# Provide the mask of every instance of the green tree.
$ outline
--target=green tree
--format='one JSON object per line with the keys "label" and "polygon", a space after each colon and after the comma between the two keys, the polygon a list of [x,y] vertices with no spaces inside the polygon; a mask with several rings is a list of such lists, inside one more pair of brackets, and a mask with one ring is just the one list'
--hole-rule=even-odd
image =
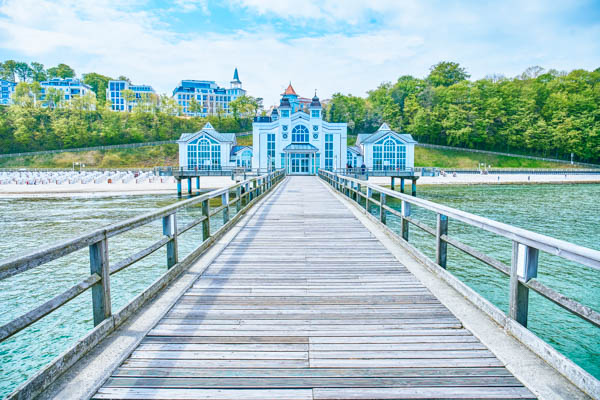
{"label": "green tree", "polygon": [[2,63],[0,71],[2,79],[4,79],[10,81],[15,82],[15,74],[17,62],[13,60],[6,60],[6,61]]}
{"label": "green tree", "polygon": [[133,102],[136,100],[136,96],[135,92],[130,89],[125,89],[121,91],[121,96],[125,101],[127,111],[128,110],[134,106]]}
{"label": "green tree", "polygon": [[60,107],[64,100],[64,94],[62,90],[51,87],[48,87],[45,92],[44,99],[48,108],[53,109]]}
{"label": "green tree", "polygon": [[56,67],[49,68],[47,71],[48,78],[71,78],[75,77],[75,71],[69,66],[65,64],[61,63]]}
{"label": "green tree", "polygon": [[30,80],[33,74],[33,72],[27,63],[23,62],[16,62],[14,70],[20,82],[26,82]]}
{"label": "green tree", "polygon": [[30,68],[32,72],[32,80],[36,82],[38,82],[45,81],[47,78],[47,74],[43,64],[36,62],[31,62],[30,67]]}
{"label": "green tree", "polygon": [[192,98],[189,103],[187,108],[189,113],[198,114],[202,112],[202,108],[201,104],[197,101],[195,96],[192,96]]}
{"label": "green tree", "polygon": [[457,63],[444,61],[434,65],[430,69],[430,73],[427,79],[433,86],[450,86],[467,79],[471,76],[465,71],[467,70],[463,68]]}
{"label": "green tree", "polygon": [[96,95],[97,103],[99,107],[103,107],[106,102],[106,91],[108,87],[108,82],[113,78],[96,73],[93,72],[89,73],[83,74],[83,82],[90,86]]}

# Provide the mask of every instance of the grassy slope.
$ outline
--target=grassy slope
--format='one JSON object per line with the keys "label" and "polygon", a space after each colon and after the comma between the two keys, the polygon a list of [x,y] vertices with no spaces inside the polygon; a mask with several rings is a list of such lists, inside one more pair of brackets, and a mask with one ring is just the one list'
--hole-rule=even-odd
{"label": "grassy slope", "polygon": [[[102,151],[78,152],[67,152],[55,154],[37,156],[0,159],[0,168],[18,168],[22,167],[37,168],[70,168],[73,162],[80,162],[91,168],[148,167],[170,165],[178,165],[177,144],[160,145],[131,149],[121,149]],[[492,167],[505,168],[569,168],[568,164],[555,163],[522,158],[481,154],[463,151],[431,149],[416,147],[415,153],[415,166],[431,166],[445,168],[477,168],[479,162],[484,162]],[[237,141],[238,145],[252,145],[252,135],[239,137]],[[356,136],[348,136],[348,145],[354,144]]]}
{"label": "grassy slope", "polygon": [[68,152],[26,157],[0,158],[0,168],[15,168],[19,167],[38,168],[71,168],[74,162],[79,162],[85,164],[86,168],[110,168],[133,167],[149,167],[169,165],[178,165],[178,144],[164,144],[166,145],[144,147],[131,149],[120,149],[100,151],[76,152]]}

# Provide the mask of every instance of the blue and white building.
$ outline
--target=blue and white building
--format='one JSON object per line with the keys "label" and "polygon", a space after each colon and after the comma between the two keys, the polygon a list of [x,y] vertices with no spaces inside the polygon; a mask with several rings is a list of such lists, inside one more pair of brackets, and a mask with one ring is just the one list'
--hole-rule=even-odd
{"label": "blue and white building", "polygon": [[8,105],[12,104],[12,95],[14,92],[16,87],[16,83],[11,81],[0,79],[0,105]]}
{"label": "blue and white building", "polygon": [[[219,87],[215,81],[199,80],[182,80],[180,84],[173,90],[173,98],[182,109],[183,114],[189,116],[203,116],[214,115],[222,112],[224,116],[232,113],[229,103],[237,98],[246,94],[246,92],[242,87],[237,68],[234,71],[233,79],[230,83],[230,88],[225,88]],[[194,98],[201,108],[197,111],[190,110],[190,103]]]}
{"label": "blue and white building", "polygon": [[273,110],[270,117],[256,117],[253,126],[253,153],[252,168],[273,169],[285,168],[288,174],[316,174],[319,168],[324,168],[329,170],[338,169],[346,166],[347,149],[347,123],[328,123],[322,119],[322,107],[316,93],[307,108],[301,107],[300,98],[290,84],[282,96],[279,107]]}
{"label": "blue and white building", "polygon": [[[134,85],[124,80],[110,80],[106,92],[106,97],[107,101],[110,101],[111,109],[114,111],[130,111],[141,101],[148,101],[150,96],[157,94],[151,85]],[[130,90],[134,93],[135,99],[128,101],[124,98],[122,92],[125,90]]]}
{"label": "blue and white building", "polygon": [[63,98],[62,100],[68,102],[74,98],[90,94],[95,98],[95,94],[90,86],[82,82],[76,78],[54,78],[49,80],[40,82],[41,88],[41,94],[39,100],[44,101],[43,106],[47,106],[46,100],[46,96],[48,89],[53,88],[62,92]]}
{"label": "blue and white building", "polygon": [[207,123],[200,131],[193,133],[184,133],[177,142],[179,145],[179,166],[189,170],[217,170],[240,167],[246,168],[250,168],[252,157],[252,148],[247,146],[237,146],[236,136],[235,133],[221,133],[215,130],[211,124]]}
{"label": "blue and white building", "polygon": [[402,171],[414,169],[414,149],[416,142],[410,134],[404,134],[395,132],[384,122],[376,132],[368,134],[360,134],[357,136],[356,145],[348,150],[357,156],[348,163],[352,163],[352,167],[361,167],[363,162],[367,168],[377,171]]}

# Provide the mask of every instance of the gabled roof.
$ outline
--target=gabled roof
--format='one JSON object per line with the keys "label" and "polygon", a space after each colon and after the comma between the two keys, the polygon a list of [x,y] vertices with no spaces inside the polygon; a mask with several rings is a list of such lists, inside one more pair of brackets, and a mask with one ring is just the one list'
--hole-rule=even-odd
{"label": "gabled roof", "polygon": [[194,133],[183,133],[177,142],[188,142],[203,134],[207,135],[219,142],[231,142],[235,143],[236,139],[235,133],[223,133],[217,132],[208,121],[203,128],[199,131]]}
{"label": "gabled roof", "polygon": [[237,146],[232,146],[230,153],[231,156],[235,155],[238,153],[247,149],[251,151],[253,150],[252,146],[243,146],[235,145]]}
{"label": "gabled roof", "polygon": [[282,95],[296,95],[297,97],[297,94],[291,84],[291,81],[290,83],[285,91]]}
{"label": "gabled roof", "polygon": [[346,150],[351,151],[357,154],[362,155],[363,155],[362,150],[359,146],[350,146],[346,148],[348,149]]}
{"label": "gabled roof", "polygon": [[299,119],[310,120],[309,115],[306,113],[302,111],[296,111],[296,112],[292,114],[291,119],[292,121],[295,120]]}
{"label": "gabled roof", "polygon": [[391,130],[387,124],[383,123],[379,129],[375,133],[369,134],[358,134],[357,137],[356,145],[375,143],[382,138],[390,134],[394,136],[400,140],[406,143],[417,143],[414,139],[410,134],[401,134]]}

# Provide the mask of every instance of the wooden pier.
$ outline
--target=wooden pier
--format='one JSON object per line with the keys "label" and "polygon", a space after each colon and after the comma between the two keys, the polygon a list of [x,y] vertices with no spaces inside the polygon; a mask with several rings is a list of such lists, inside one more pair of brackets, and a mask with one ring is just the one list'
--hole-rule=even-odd
{"label": "wooden pier", "polygon": [[534,398],[531,392],[522,385],[485,346],[466,329],[340,202],[315,177],[294,177],[289,179],[271,196],[196,282],[148,334],[127,360],[115,371],[93,398],[100,399],[254,399],[497,398]]}
{"label": "wooden pier", "polygon": [[[600,382],[526,329],[529,289],[599,328],[600,313],[549,288],[536,279],[539,250],[600,270],[600,252],[420,199],[347,176],[320,170],[319,176],[286,176],[282,169],[231,185],[12,259],[0,261],[0,281],[89,246],[91,276],[46,303],[0,327],[1,343],[91,288],[95,328],[12,393],[8,399],[53,399],[76,398],[111,399],[273,399],[467,399],[600,398]],[[505,314],[446,271],[448,244],[510,276],[509,312]],[[120,310],[112,311],[110,277],[161,248],[166,247],[165,274]],[[452,219],[513,240],[513,258],[510,267],[449,236],[448,226]],[[154,221],[162,221],[161,238],[150,247],[109,265],[108,239]],[[435,261],[428,258],[409,245],[409,224],[423,230],[435,238]],[[435,228],[411,215],[411,206],[424,208],[435,213]],[[201,206],[201,214],[178,227],[177,216],[183,209]],[[198,247],[183,258],[178,253],[178,242],[191,238]],[[399,225],[399,234],[392,232],[387,224],[394,218]],[[211,218],[222,218],[222,227],[211,230]],[[390,206],[392,197],[401,202],[400,210]]]}

